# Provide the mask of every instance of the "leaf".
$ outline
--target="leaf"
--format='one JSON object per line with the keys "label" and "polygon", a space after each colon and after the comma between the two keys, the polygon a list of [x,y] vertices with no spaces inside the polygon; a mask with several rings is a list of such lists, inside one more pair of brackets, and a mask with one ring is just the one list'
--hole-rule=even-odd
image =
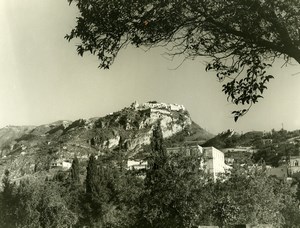
{"label": "leaf", "polygon": [[234,121],[237,122],[237,120],[238,120],[240,116],[239,115],[235,115],[234,117]]}

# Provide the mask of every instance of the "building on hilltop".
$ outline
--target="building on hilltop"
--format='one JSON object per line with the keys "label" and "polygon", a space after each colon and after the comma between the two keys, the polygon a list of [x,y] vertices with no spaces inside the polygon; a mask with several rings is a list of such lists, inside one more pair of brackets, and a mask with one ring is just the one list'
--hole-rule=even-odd
{"label": "building on hilltop", "polygon": [[225,164],[224,155],[224,153],[217,149],[213,147],[202,147],[198,145],[194,146],[176,147],[171,148],[167,148],[167,153],[170,154],[181,153],[186,156],[197,156],[202,157],[200,166],[208,173],[213,175],[214,180],[216,180],[218,176],[218,175],[223,174],[230,169],[231,169],[231,167]]}
{"label": "building on hilltop", "polygon": [[174,104],[160,103],[155,101],[151,101],[141,104],[140,104],[136,101],[132,103],[130,107],[135,110],[142,110],[149,109],[153,110],[164,109],[170,111],[185,111],[185,107],[182,105]]}

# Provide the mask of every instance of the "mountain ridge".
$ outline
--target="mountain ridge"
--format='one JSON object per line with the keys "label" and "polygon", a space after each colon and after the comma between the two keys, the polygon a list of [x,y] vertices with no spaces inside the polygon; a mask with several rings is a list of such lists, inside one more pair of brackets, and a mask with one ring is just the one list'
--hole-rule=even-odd
{"label": "mountain ridge", "polygon": [[172,141],[172,137],[180,135],[182,140],[186,140],[205,141],[214,136],[192,121],[188,112],[182,105],[162,103],[152,101],[141,104],[135,102],[128,107],[102,117],[95,117],[88,119],[80,119],[73,121],[56,121],[52,123],[28,128],[24,128],[20,127],[21,132],[12,134],[13,137],[0,144],[0,176],[7,169],[11,170],[12,177],[16,179],[29,175],[36,175],[39,173],[51,171],[53,163],[58,160],[71,160],[76,156],[82,160],[86,160],[90,154],[100,155],[105,154],[109,151],[114,151],[122,153],[127,157],[131,157],[144,151],[144,146],[149,145],[152,134],[152,129],[155,124],[160,121],[164,138]]}

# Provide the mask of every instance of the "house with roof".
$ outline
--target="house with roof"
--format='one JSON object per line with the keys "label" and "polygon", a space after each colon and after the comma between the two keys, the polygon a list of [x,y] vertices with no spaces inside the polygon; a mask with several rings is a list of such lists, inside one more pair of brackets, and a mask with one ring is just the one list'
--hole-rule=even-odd
{"label": "house with roof", "polygon": [[72,165],[72,161],[71,160],[63,159],[58,159],[51,162],[51,168],[61,168],[66,170],[70,169]]}
{"label": "house with roof", "polygon": [[201,164],[200,165],[207,173],[212,174],[214,180],[216,180],[218,176],[225,173],[231,169],[231,167],[225,164],[224,153],[221,151],[213,147],[202,147],[198,145],[193,145],[195,146],[191,146],[177,147],[167,148],[167,152],[170,156],[170,154],[180,153],[186,156],[198,156],[202,158],[203,159],[200,159]]}
{"label": "house with roof", "polygon": [[300,171],[300,156],[290,156],[289,161],[289,171],[291,175],[296,174],[294,173],[299,173]]}
{"label": "house with roof", "polygon": [[148,164],[147,161],[141,160],[128,160],[127,163],[127,169],[130,170],[137,170],[146,169],[148,168]]}

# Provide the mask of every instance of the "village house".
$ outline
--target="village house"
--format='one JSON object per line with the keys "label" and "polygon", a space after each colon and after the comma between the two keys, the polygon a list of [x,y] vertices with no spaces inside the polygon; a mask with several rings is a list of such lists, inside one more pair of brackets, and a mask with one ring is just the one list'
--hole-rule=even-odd
{"label": "village house", "polygon": [[[219,175],[225,173],[231,169],[230,165],[225,164],[224,153],[217,149],[213,147],[202,147],[198,145],[194,145],[196,146],[191,146],[177,147],[167,148],[167,151],[168,155],[181,154],[184,156],[195,156],[200,158],[201,157],[203,159],[199,159],[200,165],[200,167],[208,173],[212,175],[214,180],[216,180]],[[147,161],[141,160],[128,160],[127,163],[127,169],[130,170],[137,170],[148,169],[149,167]]]}
{"label": "village house", "polygon": [[272,144],[273,143],[273,139],[262,139],[262,143],[265,145],[268,144]]}
{"label": "village house", "polygon": [[72,161],[70,160],[60,159],[58,159],[52,162],[51,163],[51,168],[61,168],[66,170],[70,169],[72,165]]}
{"label": "village house", "polygon": [[300,172],[300,156],[291,156],[289,160],[289,171],[291,175],[295,174]]}
{"label": "village house", "polygon": [[139,160],[140,161],[132,160],[128,160],[127,163],[127,169],[130,170],[138,170],[145,169],[149,166],[148,165],[147,161]]}
{"label": "village house", "polygon": [[167,148],[167,153],[170,154],[178,153],[182,153],[186,156],[198,156],[204,158],[200,160],[201,164],[200,165],[206,172],[213,175],[213,179],[216,180],[219,175],[225,173],[231,169],[231,167],[225,164],[224,153],[217,149],[213,147],[202,147],[198,145],[194,146],[176,147],[171,148]]}
{"label": "village house", "polygon": [[237,146],[239,147],[230,148],[226,148],[222,149],[222,152],[226,153],[235,152],[242,152],[249,153],[253,153],[257,152],[257,149],[255,149],[251,147],[245,147]]}
{"label": "village house", "polygon": [[21,147],[21,149],[22,151],[27,149],[27,146],[22,144]]}
{"label": "village house", "polygon": [[218,175],[223,174],[227,171],[231,169],[231,167],[225,164],[224,155],[224,153],[217,149],[213,147],[204,147],[204,160],[206,164],[206,171],[211,174],[212,174],[215,181],[218,176]]}

